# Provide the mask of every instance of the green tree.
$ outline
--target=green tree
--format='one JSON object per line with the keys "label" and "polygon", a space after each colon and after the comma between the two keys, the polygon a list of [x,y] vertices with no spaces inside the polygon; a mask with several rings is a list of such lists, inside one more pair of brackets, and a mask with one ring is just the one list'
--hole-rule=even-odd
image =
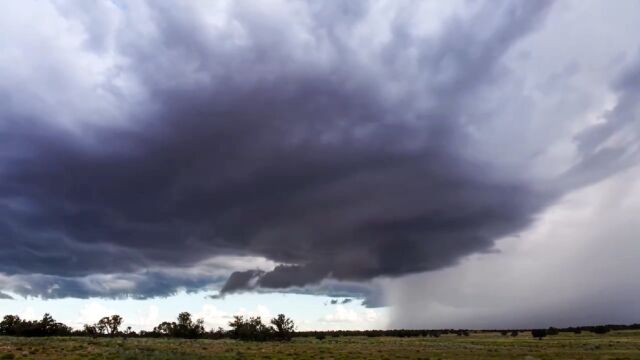
{"label": "green tree", "polygon": [[283,314],[279,314],[276,318],[271,319],[271,323],[275,328],[275,336],[278,340],[285,341],[290,341],[292,337],[295,330],[295,326],[293,321],[289,318],[288,318]]}
{"label": "green tree", "polygon": [[124,319],[119,315],[111,315],[110,317],[106,316],[99,320],[97,324],[95,325],[99,332],[103,335],[107,330],[109,335],[116,335]]}
{"label": "green tree", "polygon": [[265,341],[273,338],[274,329],[262,323],[261,317],[251,317],[247,320],[242,316],[234,316],[234,320],[229,323],[232,338],[241,340],[258,341]]}
{"label": "green tree", "polygon": [[23,322],[18,315],[6,315],[0,323],[0,335],[16,335],[18,329],[22,324]]}
{"label": "green tree", "polygon": [[174,329],[176,325],[175,322],[169,322],[165,321],[156,326],[153,330],[153,332],[164,336],[173,336],[174,332]]}

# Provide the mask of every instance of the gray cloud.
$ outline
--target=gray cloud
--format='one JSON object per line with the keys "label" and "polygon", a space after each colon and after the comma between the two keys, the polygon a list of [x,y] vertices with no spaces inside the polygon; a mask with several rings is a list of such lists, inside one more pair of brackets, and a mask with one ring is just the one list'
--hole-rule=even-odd
{"label": "gray cloud", "polygon": [[242,262],[251,262],[251,266],[261,265],[267,267],[272,266],[269,262],[259,258],[233,257],[218,257],[184,267],[158,266],[141,269],[130,272],[97,273],[80,276],[56,275],[33,273],[6,275],[0,274],[0,287],[14,294],[25,297],[34,296],[50,299],[70,297],[87,298],[96,296],[117,299],[129,297],[139,299],[170,296],[182,291],[189,293],[205,290],[216,290],[236,271],[243,268]]}
{"label": "gray cloud", "polygon": [[244,271],[237,271],[231,274],[222,288],[220,292],[222,294],[231,292],[235,292],[239,290],[244,290],[254,287],[251,285],[252,280],[256,280],[260,275],[264,274],[264,271],[256,270],[248,270]]}
{"label": "gray cloud", "polygon": [[[190,278],[147,270],[164,268],[189,269],[214,256],[261,256],[278,264],[268,269],[246,269],[225,273],[220,294],[242,291],[331,291],[325,281],[354,283],[449,267],[468,254],[490,251],[496,239],[525,228],[538,213],[564,192],[596,180],[575,181],[600,168],[594,150],[606,135],[579,135],[583,171],[568,171],[561,180],[535,178],[503,166],[492,159],[469,155],[478,143],[476,132],[492,132],[468,120],[479,115],[477,97],[501,84],[510,74],[503,57],[542,23],[550,8],[547,2],[483,2],[466,16],[452,15],[434,34],[416,34],[413,2],[394,3],[390,22],[373,26],[368,15],[379,10],[367,3],[335,2],[323,4],[294,3],[268,9],[249,2],[238,2],[209,14],[221,16],[215,26],[193,7],[160,2],[131,4],[127,9],[108,8],[119,20],[94,23],[95,9],[55,9],[64,19],[85,30],[79,58],[91,65],[95,54],[117,54],[109,63],[90,67],[99,80],[73,83],[63,70],[43,81],[54,87],[73,87],[69,108],[31,96],[27,84],[0,91],[24,102],[4,100],[0,135],[0,272],[13,278],[12,293],[47,297],[128,296],[166,296],[181,288],[195,290],[220,285],[221,278],[207,273]],[[122,290],[92,286],[91,278],[117,276],[130,286]],[[381,305],[382,297],[367,289],[339,292],[344,296],[364,298],[367,306]],[[361,39],[357,27],[386,30],[387,37]]]}
{"label": "gray cloud", "polygon": [[331,299],[329,303],[329,304],[333,305],[342,304],[347,304],[352,302],[354,300],[350,298],[346,298],[342,300],[336,299]]}
{"label": "gray cloud", "polygon": [[[637,163],[640,158],[640,149],[638,145],[640,141],[640,127],[637,120],[640,116],[640,108],[638,104],[640,100],[640,87],[637,83],[640,79],[640,50],[634,62],[622,71],[612,88],[618,99],[616,104],[612,109],[601,115],[602,121],[583,130],[575,138],[581,159],[575,166],[568,171],[568,180],[586,183],[594,183],[607,177],[621,169],[625,169]],[[571,185],[577,187],[575,183]]]}
{"label": "gray cloud", "polygon": [[636,235],[640,227],[634,217],[640,207],[640,188],[636,179],[640,176],[640,168],[636,166],[599,184],[570,194],[543,214],[538,222],[520,236],[503,239],[499,243],[500,253],[477,256],[469,259],[457,267],[406,277],[387,287],[392,313],[390,327],[435,328],[463,327],[476,328],[506,328],[557,327],[611,323],[635,323],[640,317],[640,290],[636,285],[636,275],[639,268],[636,255],[640,250]]}
{"label": "gray cloud", "polygon": [[[506,131],[515,138],[505,144],[496,136],[488,137],[488,142],[501,144],[504,154],[494,153],[505,161],[531,154],[530,167],[541,166],[542,172],[559,173],[546,188],[556,188],[567,194],[539,215],[533,225],[499,241],[495,253],[469,256],[456,267],[406,277],[387,283],[386,292],[392,313],[390,327],[432,327],[511,328],[588,325],[603,323],[636,323],[640,312],[639,293],[634,275],[640,270],[634,254],[639,252],[635,216],[638,211],[638,139],[639,95],[636,78],[640,68],[637,38],[627,38],[624,34],[638,22],[639,6],[638,2],[603,3],[587,1],[557,3],[543,30],[519,44],[512,55],[511,64],[520,73],[508,81],[515,92],[527,87],[529,98],[519,99],[511,111],[508,104],[489,113],[497,119],[496,131]],[[563,69],[573,69],[561,81],[548,85],[554,74],[566,73]],[[530,109],[534,115],[516,116],[524,109]],[[547,144],[549,151],[534,150],[543,143]],[[571,133],[572,142],[559,140]],[[514,148],[514,140],[523,145]],[[515,129],[528,129],[523,134]],[[491,104],[490,97],[482,99]],[[610,35],[598,38],[604,32]]]}
{"label": "gray cloud", "polygon": [[[332,298],[329,303],[340,302],[339,298],[343,298],[342,303],[346,304],[357,300],[361,301],[361,305],[370,308],[379,308],[389,305],[384,292],[384,283],[376,279],[369,281],[342,281],[330,278],[324,279],[317,283],[313,284],[306,284],[303,286],[292,286],[284,288],[269,288],[258,286],[257,279],[267,271],[259,270],[249,270],[247,271],[237,271],[231,274],[223,286],[218,293],[207,295],[206,298],[215,299],[224,299],[227,294],[239,292],[274,293],[284,293],[306,295],[314,295],[327,296]],[[228,287],[233,285],[233,289]]]}

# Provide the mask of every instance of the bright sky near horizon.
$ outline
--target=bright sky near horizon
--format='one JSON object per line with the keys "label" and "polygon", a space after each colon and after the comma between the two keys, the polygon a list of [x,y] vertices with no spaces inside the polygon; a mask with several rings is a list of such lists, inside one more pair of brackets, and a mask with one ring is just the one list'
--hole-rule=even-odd
{"label": "bright sky near horizon", "polygon": [[124,300],[100,299],[70,299],[48,300],[37,299],[17,300],[0,300],[0,315],[16,314],[25,319],[40,319],[44,312],[49,312],[55,319],[75,328],[81,328],[85,324],[93,324],[104,316],[119,314],[124,317],[123,327],[130,326],[135,330],[150,330],[163,321],[174,321],[180,311],[188,311],[196,318],[204,319],[206,329],[226,328],[233,315],[260,316],[264,319],[271,319],[281,312],[295,320],[297,330],[324,330],[386,328],[387,319],[387,309],[367,309],[357,303],[351,302],[347,304],[331,304],[332,298],[308,295],[284,294],[249,294],[231,295],[224,299],[206,299],[202,293],[196,294],[181,293],[165,299],[139,300],[128,299]]}

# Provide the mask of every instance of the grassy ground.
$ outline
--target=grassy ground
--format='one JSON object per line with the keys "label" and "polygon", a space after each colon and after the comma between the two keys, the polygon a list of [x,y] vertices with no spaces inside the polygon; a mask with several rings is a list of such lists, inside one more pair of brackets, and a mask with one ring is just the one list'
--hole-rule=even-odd
{"label": "grassy ground", "polygon": [[595,335],[590,333],[553,335],[539,342],[524,333],[514,338],[497,334],[473,334],[467,337],[448,335],[437,338],[403,338],[329,337],[321,341],[311,338],[298,338],[290,343],[246,343],[229,340],[130,339],[52,338],[24,338],[0,337],[0,359],[192,359],[528,359],[640,359],[640,331],[619,331],[603,335]]}

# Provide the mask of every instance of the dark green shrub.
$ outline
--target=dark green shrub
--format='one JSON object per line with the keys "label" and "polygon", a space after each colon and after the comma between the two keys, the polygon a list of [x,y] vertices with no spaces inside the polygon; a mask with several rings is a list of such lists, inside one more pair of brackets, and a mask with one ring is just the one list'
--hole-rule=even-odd
{"label": "dark green shrub", "polygon": [[542,338],[547,336],[547,330],[545,329],[535,329],[531,331],[532,336],[537,339],[542,340]]}

